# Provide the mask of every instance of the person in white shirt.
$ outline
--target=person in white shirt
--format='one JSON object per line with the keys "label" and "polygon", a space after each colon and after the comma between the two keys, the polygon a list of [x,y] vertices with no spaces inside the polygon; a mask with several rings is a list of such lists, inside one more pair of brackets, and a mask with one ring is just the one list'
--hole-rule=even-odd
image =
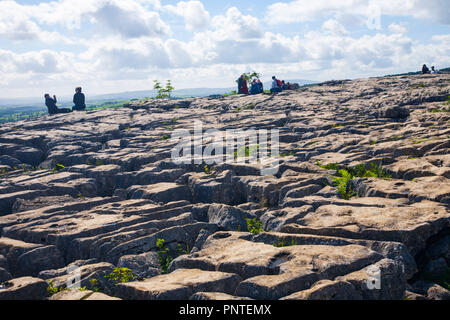
{"label": "person in white shirt", "polygon": [[432,66],[431,69],[431,74],[437,74],[437,69],[436,71],[434,66]]}
{"label": "person in white shirt", "polygon": [[281,92],[282,90],[275,76],[272,77],[273,82],[272,80],[272,85],[271,90],[270,88],[271,93]]}

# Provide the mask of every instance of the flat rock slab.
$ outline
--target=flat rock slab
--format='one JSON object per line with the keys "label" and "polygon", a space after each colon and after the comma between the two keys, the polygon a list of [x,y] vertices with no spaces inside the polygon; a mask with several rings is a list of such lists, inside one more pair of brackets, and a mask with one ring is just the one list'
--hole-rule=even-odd
{"label": "flat rock slab", "polygon": [[279,299],[303,288],[310,288],[312,284],[322,279],[330,279],[359,270],[382,259],[382,255],[364,246],[352,244],[339,245],[337,241],[330,238],[327,243],[315,245],[305,244],[279,246],[279,243],[268,244],[246,240],[248,234],[241,233],[219,232],[209,237],[200,251],[192,254],[175,259],[170,266],[170,270],[182,268],[199,268],[203,270],[213,270],[234,273],[244,279],[238,286],[233,295],[258,299]]}
{"label": "flat rock slab", "polygon": [[1,284],[0,285],[0,300],[41,300],[45,298],[47,294],[47,288],[48,284],[43,280],[38,278],[28,277],[23,277],[10,280]]}
{"label": "flat rock slab", "polygon": [[206,271],[198,269],[179,269],[169,274],[157,276],[144,281],[119,284],[117,288],[117,294],[120,298],[136,300],[184,300],[188,299],[194,294],[198,292],[220,292],[232,294],[241,280],[239,276],[234,274],[214,271]]}
{"label": "flat rock slab", "polygon": [[389,203],[388,199],[378,198],[379,206],[352,206],[353,202],[349,200],[348,205],[331,204],[320,206],[315,212],[310,212],[298,220],[296,224],[289,224],[282,227],[281,232],[313,234],[344,237],[351,238],[401,242],[405,244],[412,254],[417,254],[425,245],[425,240],[448,227],[450,222],[450,212],[446,206],[435,202],[427,201],[405,205],[392,206],[393,202]]}
{"label": "flat rock slab", "polygon": [[85,290],[81,291],[81,290],[72,289],[70,290],[65,290],[51,296],[48,300],[72,301],[81,300],[99,300],[103,301],[108,300],[121,300],[120,298],[112,297],[102,293],[98,292],[94,292],[89,290]]}

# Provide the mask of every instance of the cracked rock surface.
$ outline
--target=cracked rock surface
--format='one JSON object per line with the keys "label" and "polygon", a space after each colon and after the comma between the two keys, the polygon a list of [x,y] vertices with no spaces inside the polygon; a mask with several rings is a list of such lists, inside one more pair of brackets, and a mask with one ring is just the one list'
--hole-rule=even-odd
{"label": "cracked rock surface", "polygon": [[[0,131],[0,299],[47,299],[49,283],[64,289],[72,279],[72,271],[78,267],[82,291],[72,289],[54,293],[52,300],[150,299],[235,300],[264,299],[302,300],[323,299],[449,299],[450,231],[450,118],[447,100],[450,93],[450,74],[439,74],[333,81],[274,95],[234,96],[172,100],[152,100],[136,101],[117,109],[57,115],[1,125]],[[194,121],[201,121],[203,132],[212,129],[224,132],[231,129],[279,129],[279,161],[275,175],[266,175],[262,164],[249,163],[245,153],[235,152],[236,162],[220,164],[192,163],[177,164],[171,160],[171,150],[179,143],[170,138],[176,128],[194,131]],[[353,176],[344,188],[352,194],[346,198],[332,181],[339,173],[335,167],[350,169],[360,165],[368,168],[372,164],[385,171],[385,176]],[[117,268],[130,268],[133,277],[113,284],[108,278]],[[251,232],[246,219],[261,222],[264,232]]]}

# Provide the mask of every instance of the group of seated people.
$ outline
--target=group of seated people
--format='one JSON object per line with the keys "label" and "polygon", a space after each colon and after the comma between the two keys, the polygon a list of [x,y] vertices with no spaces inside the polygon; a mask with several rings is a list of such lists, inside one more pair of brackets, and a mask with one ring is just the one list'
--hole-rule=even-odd
{"label": "group of seated people", "polygon": [[[251,83],[250,92],[247,86],[247,81],[245,75],[241,75],[241,76],[238,80],[238,94],[249,94],[251,95],[264,93],[264,89],[263,84],[259,79],[253,79]],[[272,86],[269,92],[273,93],[280,92],[284,90],[289,90],[293,89],[290,83],[288,82],[278,80],[274,75],[272,78]]]}
{"label": "group of seated people", "polygon": [[422,68],[422,74],[437,74],[437,69],[436,71],[434,66],[431,67],[431,71],[426,65],[425,63]]}
{"label": "group of seated people", "polygon": [[284,80],[280,80],[273,76],[272,79],[272,86],[270,90],[272,94],[273,93],[281,92],[284,90],[291,90],[293,89],[290,83],[288,81],[287,84]]}
{"label": "group of seated people", "polygon": [[81,93],[82,89],[80,86],[75,89],[75,93],[73,99],[74,107],[73,105],[72,109],[68,108],[59,108],[56,106],[57,100],[56,96],[54,94],[52,99],[48,93],[44,94],[45,100],[45,104],[47,107],[50,115],[62,113],[69,113],[75,111],[83,111],[86,109],[85,100],[85,96],[82,92]]}

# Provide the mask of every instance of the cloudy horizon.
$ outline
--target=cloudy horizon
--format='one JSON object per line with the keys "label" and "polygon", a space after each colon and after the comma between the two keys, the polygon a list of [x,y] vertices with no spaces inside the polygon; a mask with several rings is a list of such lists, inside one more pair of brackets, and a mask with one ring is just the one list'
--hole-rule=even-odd
{"label": "cloudy horizon", "polygon": [[441,68],[450,67],[450,2],[445,0],[389,0],[371,1],[357,0],[273,1],[261,0],[257,2],[244,1],[106,0],[67,0],[49,1],[27,0],[20,1],[0,0],[0,84],[2,88],[1,98],[16,98],[40,96],[45,92],[63,96],[71,94],[75,86],[82,86],[89,95],[152,89],[154,78],[163,82],[169,78],[177,89],[207,87],[211,88],[232,87],[236,78],[243,72],[258,71],[266,82],[274,74],[285,79],[305,79],[317,81],[348,78],[352,79],[420,70],[423,63]]}

